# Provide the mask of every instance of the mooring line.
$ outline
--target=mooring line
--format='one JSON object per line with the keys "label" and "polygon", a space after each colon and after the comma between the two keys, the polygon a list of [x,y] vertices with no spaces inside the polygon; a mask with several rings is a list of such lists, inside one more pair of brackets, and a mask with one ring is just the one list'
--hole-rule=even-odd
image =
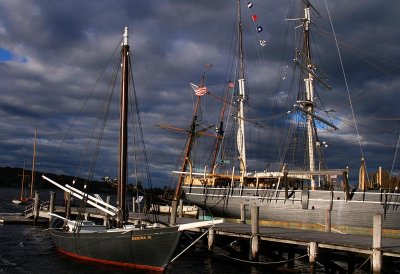
{"label": "mooring line", "polygon": [[213,228],[215,227],[213,226],[211,227],[207,230],[197,239],[181,252],[175,257],[171,260],[171,263],[179,257],[185,252],[192,246],[196,243],[205,235]]}
{"label": "mooring line", "polygon": [[364,266],[371,258],[371,256],[370,256],[365,260],[367,261],[363,261],[365,262],[361,264],[358,268],[354,270],[355,271],[351,273],[353,274]]}
{"label": "mooring line", "polygon": [[221,256],[223,256],[236,261],[253,264],[266,265],[279,264],[286,263],[288,262],[297,260],[308,256],[308,254],[305,254],[295,258],[281,261],[267,262],[257,262],[241,259],[230,256],[223,254],[222,253],[217,251],[212,251],[217,253]]}

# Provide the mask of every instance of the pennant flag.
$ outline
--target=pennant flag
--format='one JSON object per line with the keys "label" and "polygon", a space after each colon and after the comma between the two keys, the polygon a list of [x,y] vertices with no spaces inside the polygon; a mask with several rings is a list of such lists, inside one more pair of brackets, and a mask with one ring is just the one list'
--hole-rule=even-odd
{"label": "pennant flag", "polygon": [[266,46],[266,40],[260,40],[260,44],[262,47]]}
{"label": "pennant flag", "polygon": [[233,81],[229,81],[228,86],[230,88],[234,88],[235,85]]}
{"label": "pennant flag", "polygon": [[258,18],[258,16],[256,15],[252,15],[252,20],[255,22]]}
{"label": "pennant flag", "polygon": [[248,2],[247,4],[248,8],[252,8],[253,4],[252,2]]}
{"label": "pennant flag", "polygon": [[263,31],[263,28],[260,26],[257,27],[257,32],[259,33]]}

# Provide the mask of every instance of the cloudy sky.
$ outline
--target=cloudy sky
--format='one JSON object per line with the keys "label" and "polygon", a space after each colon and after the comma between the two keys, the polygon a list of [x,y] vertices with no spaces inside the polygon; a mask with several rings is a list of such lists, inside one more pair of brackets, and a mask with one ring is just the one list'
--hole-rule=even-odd
{"label": "cloudy sky", "polygon": [[[170,186],[173,181],[171,171],[178,167],[179,157],[185,143],[185,135],[159,128],[156,124],[169,124],[184,128],[189,126],[195,98],[189,82],[198,83],[207,63],[213,65],[207,72],[206,82],[215,90],[215,95],[222,96],[220,92],[229,80],[233,80],[231,59],[235,28],[236,0],[179,1],[175,0],[134,1],[88,0],[83,1],[19,0],[0,0],[0,166],[22,167],[25,161],[29,164],[31,160],[34,129],[38,130],[38,150],[39,170],[74,175],[84,146],[83,132],[91,130],[95,109],[94,105],[86,114],[90,118],[78,123],[75,118],[119,42],[125,25],[129,27],[135,82],[153,185],[158,186]],[[314,57],[317,64],[328,78],[333,91],[321,91],[319,96],[324,97],[324,107],[333,115],[331,119],[340,130],[333,132],[323,131],[320,137],[330,145],[323,150],[330,168],[343,168],[348,166],[353,174],[358,174],[361,154],[367,159],[367,167],[371,173],[380,165],[387,170],[400,171],[399,151],[395,160],[396,148],[400,131],[400,37],[398,32],[400,3],[396,1],[352,1],[344,0],[328,1],[329,14],[325,2],[317,0],[313,4],[319,15],[313,12],[315,27],[312,42],[320,42]],[[287,86],[294,56],[293,41],[295,37],[293,31],[300,23],[296,18],[294,6],[303,1],[275,0],[254,0],[252,9],[247,8],[247,1],[242,1],[245,41],[247,78],[250,89],[247,116],[259,124],[271,117],[290,111],[289,105],[282,102],[289,98]],[[117,127],[111,126],[105,131],[103,144],[110,160],[106,158],[96,165],[96,176],[113,176],[114,159],[117,149],[111,146],[116,137],[111,134]],[[203,104],[205,116],[203,121],[211,124],[218,120],[218,113],[212,116],[211,95],[206,95]],[[265,132],[270,128],[266,126],[261,129],[251,131],[248,140],[253,143],[271,134]],[[340,49],[346,80],[344,79],[329,19],[330,14]],[[268,153],[249,144],[252,156]],[[259,45],[259,40],[265,40],[266,46]],[[257,34],[256,27],[262,27],[262,31]],[[257,21],[252,20],[252,15],[257,15]]]}

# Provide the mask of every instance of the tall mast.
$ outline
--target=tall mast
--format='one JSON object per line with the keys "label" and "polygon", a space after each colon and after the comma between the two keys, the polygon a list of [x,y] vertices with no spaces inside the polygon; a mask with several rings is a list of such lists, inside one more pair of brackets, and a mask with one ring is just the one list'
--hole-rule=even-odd
{"label": "tall mast", "polygon": [[30,196],[30,198],[33,198],[33,194],[35,179],[35,175],[36,157],[36,145],[37,131],[35,128],[34,134],[34,138],[33,153],[32,164],[31,179]]}
{"label": "tall mast", "polygon": [[247,167],[246,158],[246,145],[245,141],[244,112],[244,102],[246,97],[245,90],[245,77],[244,64],[243,41],[242,28],[240,0],[238,0],[238,37],[239,43],[238,47],[239,53],[239,65],[240,67],[238,83],[239,89],[239,99],[238,97],[239,102],[238,117],[237,116],[238,121],[237,144],[239,154],[241,175],[242,173],[243,177],[246,173],[246,165]]}
{"label": "tall mast", "polygon": [[186,146],[185,153],[181,169],[182,174],[180,175],[175,192],[174,199],[176,202],[179,198],[181,193],[181,187],[183,183],[183,181],[185,177],[182,173],[186,171],[190,156],[193,144],[193,140],[195,136],[196,132],[197,112],[198,107],[200,103],[201,97],[202,96],[197,96],[197,99],[195,107],[193,114],[191,126],[190,128]]}
{"label": "tall mast", "polygon": [[224,125],[223,121],[225,112],[228,95],[230,89],[228,86],[228,88],[223,99],[223,103],[222,108],[220,114],[219,124],[216,128],[216,132],[217,136],[214,147],[214,151],[212,161],[210,167],[212,172],[214,173],[214,170],[216,166],[216,162],[220,148],[221,143],[224,135]]}
{"label": "tall mast", "polygon": [[[303,33],[304,37],[303,46],[303,53],[306,57],[307,62],[306,64],[308,69],[307,78],[304,79],[305,83],[306,93],[306,97],[303,103],[304,107],[307,111],[307,137],[308,143],[309,165],[309,170],[314,172],[315,168],[314,145],[315,144],[313,115],[314,117],[314,85],[313,83],[314,79],[311,71],[313,71],[313,65],[311,62],[311,53],[309,31],[311,22],[310,11],[310,4],[308,0],[304,1],[304,14]],[[315,179],[312,175],[311,180],[311,188],[315,190]]]}
{"label": "tall mast", "polygon": [[120,110],[120,129],[119,152],[118,181],[118,210],[117,227],[122,227],[124,222],[126,218],[125,209],[125,195],[127,175],[127,123],[128,101],[128,92],[129,70],[129,56],[128,33],[128,27],[125,27],[123,37],[123,41],[121,53],[122,63],[122,80],[121,87]]}

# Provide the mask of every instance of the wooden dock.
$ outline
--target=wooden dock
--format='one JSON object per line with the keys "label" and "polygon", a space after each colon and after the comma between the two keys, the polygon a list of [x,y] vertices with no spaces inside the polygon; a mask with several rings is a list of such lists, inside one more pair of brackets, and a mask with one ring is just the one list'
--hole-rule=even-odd
{"label": "wooden dock", "polygon": [[[190,231],[196,233],[202,233],[208,236],[208,248],[212,250],[219,237],[229,238],[233,240],[238,239],[247,243],[248,250],[252,261],[257,261],[259,256],[260,245],[267,246],[278,246],[294,250],[301,248],[307,251],[307,255],[309,259],[310,271],[311,273],[316,263],[323,259],[318,257],[320,253],[327,253],[344,252],[350,256],[357,255],[369,259],[371,264],[370,268],[372,273],[381,273],[383,266],[383,261],[387,260],[396,262],[398,267],[400,264],[400,238],[383,238],[381,225],[382,219],[382,215],[375,215],[371,223],[373,223],[373,236],[343,234],[333,233],[328,230],[326,232],[284,228],[274,227],[260,226],[258,218],[258,209],[255,205],[251,210],[251,219],[246,222],[226,222],[221,224],[217,224],[210,229],[200,228]],[[0,224],[15,224],[19,223],[29,224],[33,224],[35,219],[40,218],[49,222],[51,218],[49,212],[58,213],[65,212],[66,207],[54,206],[51,201],[43,203],[37,203],[27,207],[24,215],[20,215],[16,214],[4,216],[0,216]],[[95,208],[86,208],[85,218],[95,218],[107,220],[107,216],[99,210]],[[128,218],[132,221],[140,219],[146,221],[152,221],[152,215],[147,215],[140,213],[131,212]],[[201,220],[185,217],[180,217],[175,219],[177,224],[183,224]],[[166,224],[170,223],[171,215],[160,215],[158,221]],[[79,208],[71,207],[69,214],[74,215],[78,213]],[[293,253],[288,254],[288,260],[294,257]],[[350,266],[349,262],[348,272],[355,268]]]}

